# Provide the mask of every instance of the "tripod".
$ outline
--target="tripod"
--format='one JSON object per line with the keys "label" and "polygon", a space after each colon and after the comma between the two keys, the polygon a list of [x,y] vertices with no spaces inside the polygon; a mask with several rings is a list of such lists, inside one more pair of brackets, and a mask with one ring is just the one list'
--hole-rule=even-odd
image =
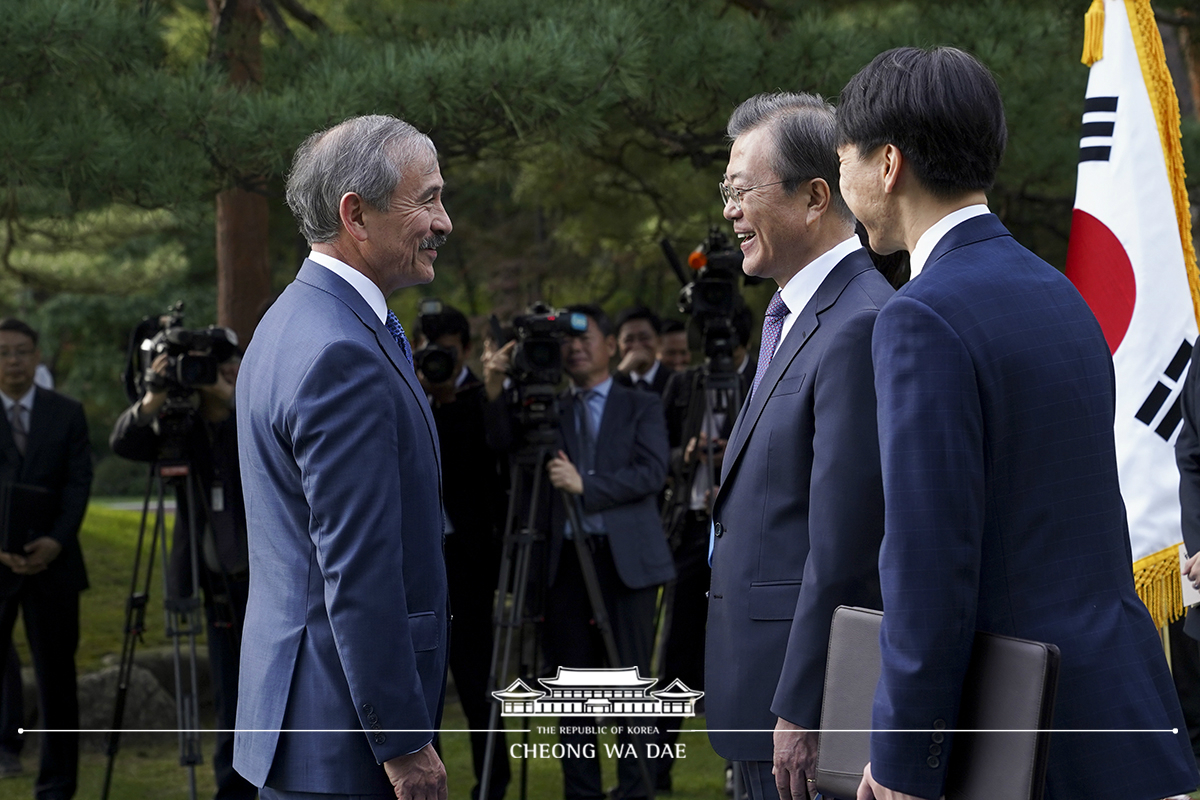
{"label": "tripod", "polygon": [[[685,452],[688,443],[703,436],[705,461],[683,465],[676,479],[669,505],[663,511],[664,525],[668,532],[672,551],[677,552],[688,544],[681,540],[684,526],[683,518],[693,505],[693,488],[703,465],[708,478],[705,483],[706,491],[716,485],[719,474],[715,471],[716,439],[732,425],[740,410],[744,397],[743,383],[733,364],[732,354],[720,351],[708,358],[703,366],[692,371],[688,392],[687,410],[680,440]],[[661,595],[657,617],[657,636],[654,662],[656,677],[662,677],[673,619],[675,594],[678,577],[665,585]],[[714,499],[713,492],[706,492],[703,502],[706,515],[711,518]]]}
{"label": "tripod", "polygon": [[[166,633],[172,640],[176,707],[181,765],[189,769],[189,797],[193,800],[197,797],[195,766],[202,762],[199,732],[197,650],[196,638],[201,629],[200,613],[196,505],[197,495],[208,507],[204,493],[195,491],[194,471],[186,459],[159,459],[151,465],[142,511],[129,596],[126,603],[125,625],[112,723],[106,749],[107,761],[101,796],[102,800],[108,799],[134,660],[135,646],[146,630],[146,616],[156,548],[160,551],[163,575]],[[170,552],[165,531],[165,494],[168,485],[182,490],[187,498],[191,593],[172,592],[167,576]],[[155,499],[155,510],[143,575],[142,564],[152,493]],[[184,639],[186,639],[186,666],[184,662]]]}
{"label": "tripod", "polygon": [[[494,617],[493,650],[489,675],[489,691],[497,689],[509,673],[513,649],[513,637],[519,632],[523,635],[529,622],[536,628],[543,620],[540,614],[526,615],[525,611],[535,544],[548,540],[544,532],[539,531],[537,523],[545,464],[555,451],[558,442],[556,429],[550,428],[527,431],[525,445],[512,456],[509,510],[506,525]],[[589,536],[584,531],[578,498],[562,490],[562,496],[573,535],[573,541],[595,623],[601,634],[609,664],[615,666],[620,663],[616,642],[588,542]],[[493,700],[479,794],[480,799],[486,800],[495,756],[495,735],[500,719],[500,705]],[[637,757],[639,770],[649,798],[653,800],[654,785],[640,735],[633,732],[631,736]],[[531,680],[537,665],[537,639],[535,630],[531,647],[521,647],[522,659],[518,665],[518,676]],[[530,492],[525,524],[518,530],[513,530],[517,509],[527,485]],[[527,797],[528,766],[522,759],[520,783],[522,800]]]}

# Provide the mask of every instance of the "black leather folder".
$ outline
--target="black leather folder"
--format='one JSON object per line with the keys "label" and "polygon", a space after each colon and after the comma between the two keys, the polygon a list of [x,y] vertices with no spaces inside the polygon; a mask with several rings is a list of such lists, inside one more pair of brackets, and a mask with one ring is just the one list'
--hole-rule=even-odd
{"label": "black leather folder", "polygon": [[[1060,657],[1055,645],[987,633],[977,632],[966,676],[956,730],[984,732],[954,733],[944,797],[949,800],[1040,800],[1043,791]],[[880,673],[879,633],[883,614],[877,611],[843,606],[836,610],[832,622],[815,782],[823,797],[854,799],[866,763],[870,760],[870,734],[873,702]]]}
{"label": "black leather folder", "polygon": [[5,482],[0,485],[0,548],[7,552],[23,554],[25,545],[34,538],[50,529],[53,518],[53,511],[50,492],[43,487],[28,484]]}

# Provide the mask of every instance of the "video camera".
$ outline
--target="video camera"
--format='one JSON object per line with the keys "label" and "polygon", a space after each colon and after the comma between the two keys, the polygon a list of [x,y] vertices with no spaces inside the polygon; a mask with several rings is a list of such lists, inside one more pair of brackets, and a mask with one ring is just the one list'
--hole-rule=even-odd
{"label": "video camera", "polygon": [[454,370],[458,362],[459,352],[457,347],[446,347],[435,344],[434,340],[440,337],[445,330],[444,317],[444,306],[441,301],[435,298],[426,298],[421,301],[418,307],[419,327],[428,345],[413,353],[413,366],[424,375],[427,381],[433,384],[441,384],[455,377]]}
{"label": "video camera", "polygon": [[[528,308],[526,314],[513,318],[513,329],[516,342],[510,361],[509,375],[513,383],[508,402],[527,443],[537,439],[535,432],[556,430],[558,425],[556,388],[562,379],[562,341],[569,336],[581,336],[587,332],[588,320],[585,314],[553,309],[538,301]],[[491,315],[492,336],[498,347],[506,343],[497,316]]]}
{"label": "video camera", "polygon": [[703,351],[710,363],[732,365],[732,354],[738,343],[734,319],[746,306],[738,288],[739,279],[743,278],[747,284],[758,281],[742,274],[742,252],[730,244],[727,236],[715,225],[710,227],[708,238],[688,255],[688,264],[695,272],[695,278],[690,280],[669,240],[664,238],[660,243],[668,262],[683,285],[678,296],[678,309],[691,317],[688,332],[689,346]]}
{"label": "video camera", "polygon": [[[165,389],[172,399],[188,398],[198,387],[217,383],[218,366],[236,352],[238,343],[236,333],[230,329],[213,325],[203,329],[190,330],[183,327],[183,301],[177,301],[162,316],[146,318],[135,328],[131,336],[124,379],[127,395],[132,403],[145,394],[148,389],[158,390]],[[162,354],[167,354],[167,368],[165,377],[152,370],[153,362]]]}

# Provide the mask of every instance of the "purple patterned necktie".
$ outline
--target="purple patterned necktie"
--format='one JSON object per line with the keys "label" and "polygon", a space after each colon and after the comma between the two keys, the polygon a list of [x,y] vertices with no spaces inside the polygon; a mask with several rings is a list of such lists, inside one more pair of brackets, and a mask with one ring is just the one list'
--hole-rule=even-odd
{"label": "purple patterned necktie", "polygon": [[411,366],[413,361],[410,347],[402,326],[398,318],[393,311],[389,310],[385,324],[388,330],[396,341],[402,352]]}
{"label": "purple patterned necktie", "polygon": [[778,290],[773,296],[766,310],[763,324],[758,364],[750,395],[752,399],[771,361],[779,343],[785,317],[790,313]]}

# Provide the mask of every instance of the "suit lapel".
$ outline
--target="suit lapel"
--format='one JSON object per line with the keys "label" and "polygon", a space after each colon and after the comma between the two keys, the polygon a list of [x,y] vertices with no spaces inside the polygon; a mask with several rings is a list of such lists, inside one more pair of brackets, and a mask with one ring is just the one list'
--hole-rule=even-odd
{"label": "suit lapel", "polygon": [[833,305],[852,279],[868,269],[874,268],[864,250],[859,249],[843,258],[828,275],[797,318],[769,364],[758,389],[743,406],[732,434],[722,469],[722,485],[735,467],[761,414],[777,383],[820,325],[820,314]]}
{"label": "suit lapel", "polygon": [[413,367],[404,356],[398,344],[367,302],[356,289],[331,271],[316,263],[306,259],[297,275],[297,279],[333,295],[343,302],[375,336],[377,344],[394,367],[420,409],[429,431],[439,465],[441,461],[439,443],[431,410],[424,392],[421,388]]}
{"label": "suit lapel", "polygon": [[[26,448],[22,466],[22,473],[32,463],[39,449],[43,446],[51,431],[52,399],[45,390],[39,387],[35,391],[32,411],[30,417],[29,429],[27,433]],[[11,428],[9,434],[11,442]],[[15,451],[15,442],[13,446]]]}
{"label": "suit lapel", "polygon": [[560,401],[562,412],[560,416],[561,421],[560,432],[565,450],[573,463],[582,468],[579,463],[581,456],[579,448],[579,441],[575,426],[576,415],[575,408],[576,399],[572,390],[568,389],[560,397]]}

